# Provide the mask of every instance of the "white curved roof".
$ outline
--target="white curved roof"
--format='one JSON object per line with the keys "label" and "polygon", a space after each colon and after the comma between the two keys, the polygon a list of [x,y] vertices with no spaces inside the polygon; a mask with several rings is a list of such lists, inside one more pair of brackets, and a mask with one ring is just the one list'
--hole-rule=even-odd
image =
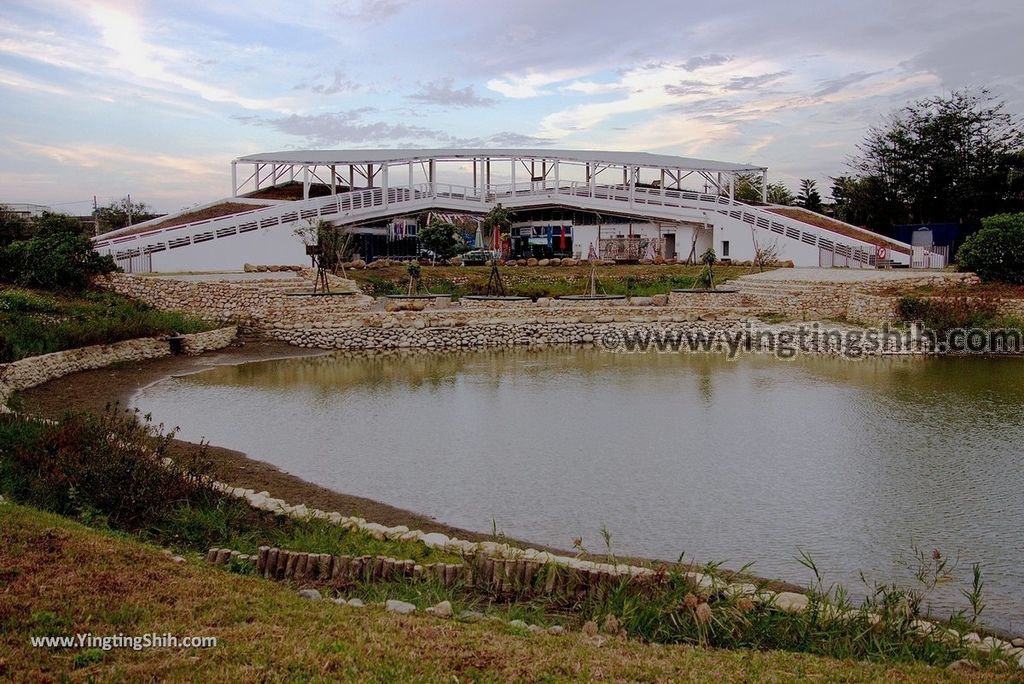
{"label": "white curved roof", "polygon": [[763,166],[640,152],[577,150],[537,148],[439,148],[435,149],[364,149],[342,150],[300,150],[260,153],[239,157],[234,161],[242,163],[329,165],[400,163],[412,161],[469,159],[478,158],[506,159],[511,158],[556,160],[583,163],[608,164],[614,166],[638,166],[648,168],[680,169],[718,173],[736,173],[766,170]]}

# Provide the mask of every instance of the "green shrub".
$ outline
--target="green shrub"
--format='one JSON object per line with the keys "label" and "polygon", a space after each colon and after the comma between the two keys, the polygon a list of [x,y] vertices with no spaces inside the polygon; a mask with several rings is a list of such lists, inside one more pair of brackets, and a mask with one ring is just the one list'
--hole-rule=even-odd
{"label": "green shrub", "polygon": [[116,267],[110,255],[100,256],[93,248],[90,239],[81,232],[80,224],[75,218],[61,214],[45,213],[34,221],[35,232],[30,238],[13,242],[0,250],[0,280],[17,283],[24,286],[52,290],[68,290],[75,291],[84,289],[93,275],[113,271]]}
{"label": "green shrub", "polygon": [[373,296],[379,296],[397,294],[401,293],[401,288],[392,280],[382,276],[366,276],[361,283],[361,288],[364,293]]}
{"label": "green shrub", "polygon": [[301,551],[336,554],[394,556],[427,562],[459,560],[451,555],[413,541],[379,540],[360,530],[353,530],[319,519],[296,519],[253,508],[247,502],[212,489],[212,467],[204,446],[183,450],[172,448],[173,435],[132,413],[110,408],[101,415],[73,414],[55,423],[13,414],[0,415],[0,492],[18,502],[72,517],[90,525],[130,532],[155,543],[203,552],[215,545],[254,554],[261,544]]}
{"label": "green shrub", "polygon": [[173,433],[164,434],[152,429],[147,422],[137,423],[135,414],[110,409],[101,415],[72,414],[56,424],[6,415],[0,419],[0,487],[17,500],[66,515],[104,520],[121,529],[138,530],[158,522],[182,504],[209,504],[222,497],[209,486],[210,463],[203,450],[186,457],[165,461]]}
{"label": "green shrub", "polygon": [[461,251],[462,245],[458,239],[456,226],[450,223],[436,219],[428,225],[420,229],[418,237],[425,248],[433,251],[437,259],[444,260],[451,258]]}
{"label": "green shrub", "polygon": [[975,297],[957,296],[942,296],[925,298],[907,295],[898,299],[896,307],[899,319],[906,322],[921,321],[926,328],[941,334],[954,329],[989,328],[998,315],[996,303]]}
{"label": "green shrub", "polygon": [[958,266],[960,270],[975,272],[983,281],[996,281],[1013,284],[1024,284],[1024,213],[993,215],[982,220],[982,229],[968,237],[957,253]]}

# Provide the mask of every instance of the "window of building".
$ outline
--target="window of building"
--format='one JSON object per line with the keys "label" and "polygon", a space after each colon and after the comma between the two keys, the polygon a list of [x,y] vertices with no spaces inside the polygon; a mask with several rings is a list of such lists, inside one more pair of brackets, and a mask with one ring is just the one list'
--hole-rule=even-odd
{"label": "window of building", "polygon": [[730,255],[729,249],[730,245],[729,241],[723,239],[722,244],[722,257],[729,257]]}

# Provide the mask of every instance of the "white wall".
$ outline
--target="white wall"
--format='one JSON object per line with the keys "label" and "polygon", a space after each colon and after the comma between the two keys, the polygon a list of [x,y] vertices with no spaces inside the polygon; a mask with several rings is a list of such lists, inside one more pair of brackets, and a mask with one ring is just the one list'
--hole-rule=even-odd
{"label": "white wall", "polygon": [[[744,261],[753,261],[755,257],[754,239],[756,238],[758,247],[776,246],[779,260],[792,260],[796,266],[808,266],[817,267],[819,263],[819,248],[796,240],[787,238],[763,229],[752,229],[749,225],[736,221],[721,222],[713,228],[714,240],[713,247],[719,258],[728,258],[735,262]],[[730,242],[729,257],[724,256],[722,246],[723,239]]]}
{"label": "white wall", "polygon": [[202,271],[240,271],[245,263],[270,265],[305,264],[310,260],[305,254],[305,244],[295,235],[291,226],[287,225],[256,230],[251,232],[192,245],[152,253],[152,269],[157,272]]}
{"label": "white wall", "polygon": [[[226,233],[224,237],[152,253],[152,268],[156,271],[197,271],[240,270],[245,263],[262,264],[307,263],[303,243],[293,232],[293,223],[236,234],[228,234],[245,222],[255,226],[253,214],[239,220],[229,217],[148,235],[140,235],[101,247],[104,252],[115,252],[162,243],[167,244],[209,234]],[[712,246],[722,258],[722,240],[730,241],[729,258],[734,261],[751,261],[755,255],[754,237],[750,224],[721,213],[686,209],[680,221],[653,222],[649,219],[632,223],[633,234],[649,237],[662,237],[671,230],[676,234],[676,257],[684,260],[689,256],[691,241],[696,231],[696,257]],[[779,259],[792,261],[799,266],[818,266],[820,251],[818,246],[803,242],[803,236],[817,240],[819,235],[829,235],[832,240],[845,243],[850,242],[813,226],[803,226],[797,232],[797,239],[782,236],[764,228],[755,229],[757,242],[761,246],[776,244]],[[435,199],[418,199],[401,203],[402,214],[437,206],[456,211],[476,211],[485,206],[479,202],[442,197]],[[337,221],[345,220],[383,218],[395,212],[394,208],[380,204],[365,207],[353,205],[331,218]],[[585,259],[590,243],[598,247],[597,225],[574,225],[573,251]],[[258,213],[264,223],[275,223],[284,216],[296,214],[289,205],[269,208]],[[601,235],[607,237],[631,232],[629,224],[602,224]],[[909,261],[909,255],[891,252],[891,258],[902,263]],[[864,243],[863,249],[871,253],[874,247]],[[764,215],[756,219],[767,225]],[[793,225],[786,229],[792,234]]]}
{"label": "white wall", "polygon": [[[819,267],[821,249],[816,245],[809,245],[800,240],[788,238],[764,229],[752,229],[750,225],[720,215],[714,228],[714,249],[719,258],[723,258],[722,249],[722,240],[730,241],[730,253],[728,258],[735,262],[742,261],[753,261],[755,257],[754,237],[761,248],[774,244],[777,249],[777,256],[780,261],[792,261],[797,267]],[[909,256],[889,249],[889,258],[898,263],[909,263]],[[864,242],[860,248],[873,255],[875,247]],[[841,236],[836,236],[836,240],[842,240]]]}

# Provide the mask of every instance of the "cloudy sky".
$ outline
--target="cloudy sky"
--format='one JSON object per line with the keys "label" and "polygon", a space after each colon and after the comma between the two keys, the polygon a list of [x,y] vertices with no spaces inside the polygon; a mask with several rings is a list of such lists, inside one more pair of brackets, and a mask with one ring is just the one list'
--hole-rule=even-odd
{"label": "cloudy sky", "polygon": [[300,3],[199,1],[5,0],[0,1],[0,202],[35,202],[86,214],[95,194],[102,204],[127,192],[165,212],[228,194],[230,158],[255,152],[295,148],[478,146],[545,146],[653,151],[767,165],[774,179],[819,178],[839,173],[867,127],[905,101],[965,86],[987,86],[1006,99],[1014,113],[1024,113],[1024,7],[1019,0],[871,0],[702,3],[652,0],[632,3],[600,0],[308,0]]}

